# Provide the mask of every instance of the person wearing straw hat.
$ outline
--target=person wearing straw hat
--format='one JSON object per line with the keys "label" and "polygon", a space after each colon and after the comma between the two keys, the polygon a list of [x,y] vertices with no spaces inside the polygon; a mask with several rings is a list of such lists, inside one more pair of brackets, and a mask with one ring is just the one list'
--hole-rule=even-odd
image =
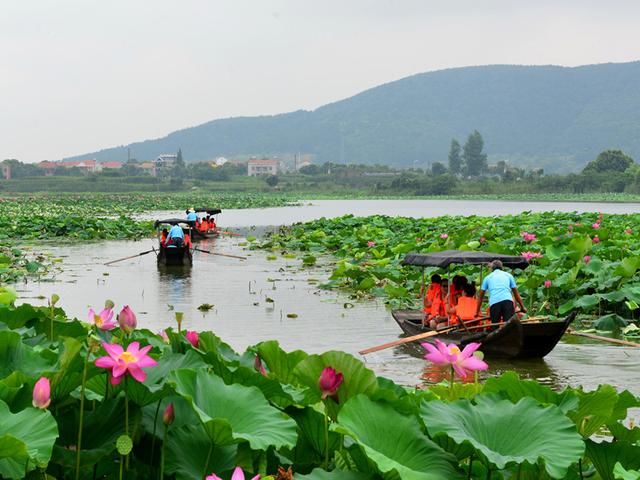
{"label": "person wearing straw hat", "polygon": [[489,292],[489,299],[491,323],[498,323],[501,321],[507,321],[515,315],[514,298],[520,307],[521,312],[526,313],[526,309],[517,288],[514,277],[510,273],[503,271],[503,263],[499,260],[494,260],[488,264],[492,272],[484,278],[478,297],[478,304],[475,316],[479,316],[485,292]]}

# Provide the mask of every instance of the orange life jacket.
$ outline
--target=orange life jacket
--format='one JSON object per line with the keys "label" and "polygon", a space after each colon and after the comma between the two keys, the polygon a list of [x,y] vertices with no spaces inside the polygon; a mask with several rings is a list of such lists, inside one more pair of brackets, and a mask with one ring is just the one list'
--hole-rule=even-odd
{"label": "orange life jacket", "polygon": [[425,312],[430,311],[431,306],[435,298],[442,295],[442,288],[440,284],[431,283],[428,288],[425,296],[423,300],[423,305]]}
{"label": "orange life jacket", "polygon": [[477,309],[477,302],[476,298],[472,297],[468,297],[462,296],[458,300],[456,307],[456,313],[458,317],[464,321],[473,320],[475,317]]}

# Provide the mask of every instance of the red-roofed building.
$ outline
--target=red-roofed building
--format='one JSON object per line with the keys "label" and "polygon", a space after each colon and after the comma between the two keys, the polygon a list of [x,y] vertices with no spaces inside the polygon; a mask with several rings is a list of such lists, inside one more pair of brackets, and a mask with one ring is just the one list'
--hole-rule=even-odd
{"label": "red-roofed building", "polygon": [[250,159],[248,162],[248,176],[271,175],[276,175],[278,171],[279,164],[279,160],[265,159]]}
{"label": "red-roofed building", "polygon": [[115,161],[111,161],[107,162],[103,162],[98,165],[103,169],[118,169],[122,168],[123,164],[121,162]]}
{"label": "red-roofed building", "polygon": [[53,175],[56,168],[60,166],[60,164],[56,162],[50,161],[43,161],[38,164],[38,167],[44,170],[45,172],[45,176],[51,176]]}

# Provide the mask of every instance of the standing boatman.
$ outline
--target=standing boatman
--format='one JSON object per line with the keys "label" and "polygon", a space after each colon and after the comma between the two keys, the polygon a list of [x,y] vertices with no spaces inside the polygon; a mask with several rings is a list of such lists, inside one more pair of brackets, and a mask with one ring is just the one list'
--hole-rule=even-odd
{"label": "standing boatman", "polygon": [[503,263],[499,260],[494,260],[488,264],[492,272],[484,278],[479,293],[476,317],[479,316],[485,292],[489,291],[489,299],[491,323],[498,323],[501,321],[507,321],[515,315],[514,298],[520,307],[521,312],[526,313],[526,309],[517,288],[514,277],[510,273],[503,271]]}

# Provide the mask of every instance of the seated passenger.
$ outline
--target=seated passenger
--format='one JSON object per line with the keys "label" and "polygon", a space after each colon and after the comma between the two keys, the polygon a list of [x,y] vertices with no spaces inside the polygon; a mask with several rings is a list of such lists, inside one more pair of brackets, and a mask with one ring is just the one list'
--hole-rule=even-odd
{"label": "seated passenger", "polygon": [[448,288],[448,279],[441,279],[441,288],[439,292],[436,290],[434,297],[424,322],[422,322],[426,325],[428,320],[429,327],[435,329],[447,323],[448,319],[446,311],[446,297],[445,293]]}
{"label": "seated passenger", "polygon": [[201,223],[201,226],[200,231],[204,233],[207,233],[209,230],[209,224],[206,218],[204,218]]}
{"label": "seated passenger", "polygon": [[436,295],[441,295],[442,289],[442,280],[439,274],[433,274],[431,277],[431,283],[424,294],[423,305],[423,311],[429,314],[431,306]]}
{"label": "seated passenger", "polygon": [[165,228],[161,230],[160,241],[161,246],[166,246],[166,243],[168,232],[166,228]]}
{"label": "seated passenger", "polygon": [[191,238],[190,237],[189,233],[185,233],[184,236],[184,244],[187,248],[191,248],[192,246]]}
{"label": "seated passenger", "polygon": [[449,289],[447,300],[447,312],[450,314],[449,323],[451,325],[457,324],[458,320],[454,312],[452,315],[450,311],[454,310],[458,302],[458,299],[462,296],[464,287],[467,285],[468,281],[466,277],[459,275],[455,275],[452,280],[452,284]]}
{"label": "seated passenger", "polygon": [[467,322],[471,321],[477,318],[476,313],[478,309],[478,303],[476,297],[476,289],[474,284],[468,284],[464,286],[463,295],[459,298],[455,307],[449,309],[449,313],[456,316],[460,321]]}

